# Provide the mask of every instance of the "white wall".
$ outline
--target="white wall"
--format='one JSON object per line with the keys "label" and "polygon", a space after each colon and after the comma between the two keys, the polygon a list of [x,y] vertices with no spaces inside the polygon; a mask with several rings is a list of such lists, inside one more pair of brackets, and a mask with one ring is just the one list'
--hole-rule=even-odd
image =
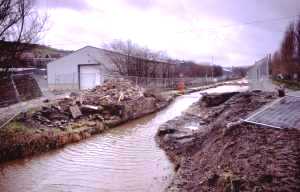
{"label": "white wall", "polygon": [[[112,65],[110,60],[103,50],[93,47],[87,46],[71,54],[50,63],[47,66],[48,84],[50,89],[60,88],[58,89],[69,88],[78,89],[78,65],[85,64],[101,64],[102,68],[103,74],[107,73],[106,67]],[[76,85],[75,87],[72,85]]]}

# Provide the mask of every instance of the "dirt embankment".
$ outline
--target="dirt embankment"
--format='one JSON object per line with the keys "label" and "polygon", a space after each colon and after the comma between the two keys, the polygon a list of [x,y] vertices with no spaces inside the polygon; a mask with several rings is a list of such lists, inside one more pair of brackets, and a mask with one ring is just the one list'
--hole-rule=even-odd
{"label": "dirt embankment", "polygon": [[[253,111],[277,98],[272,93],[254,92],[246,92],[220,95],[205,96],[202,101],[196,103],[182,116],[167,123],[161,127],[157,135],[157,141],[176,165],[176,176],[167,191],[208,191],[227,192],[246,191],[257,192],[280,191],[300,191],[300,132],[297,130],[289,130],[273,129],[260,126],[252,125],[241,122],[239,118],[243,118]],[[191,126],[198,127],[198,130],[190,130]]]}
{"label": "dirt embankment", "polygon": [[13,121],[5,127],[0,130],[0,162],[11,160],[47,151],[53,149],[62,147],[66,144],[79,141],[90,137],[95,134],[101,133],[108,129],[130,120],[138,118],[157,111],[168,105],[172,100],[173,96],[162,96],[142,89],[138,87],[133,86],[130,82],[122,80],[114,80],[106,82],[103,86],[99,86],[92,90],[82,92],[78,94],[71,94],[71,96],[57,101],[51,104],[32,110],[20,115]]}

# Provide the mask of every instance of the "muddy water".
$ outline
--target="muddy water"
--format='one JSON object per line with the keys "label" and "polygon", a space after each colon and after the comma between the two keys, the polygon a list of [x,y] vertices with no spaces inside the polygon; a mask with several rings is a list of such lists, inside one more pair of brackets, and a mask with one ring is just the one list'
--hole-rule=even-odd
{"label": "muddy water", "polygon": [[[0,192],[29,192],[33,191],[40,192],[64,192],[68,191],[77,192],[91,192],[122,191],[156,192],[163,191],[172,177],[173,173],[173,167],[162,150],[157,147],[154,138],[159,125],[179,115],[193,103],[201,97],[199,93],[195,93],[188,95],[179,97],[166,109],[157,113],[123,125],[102,134],[76,144],[69,145],[65,148],[22,160],[18,160],[0,165]],[[227,86],[223,86],[207,91],[210,92],[220,92],[242,90],[246,89],[245,87]]]}

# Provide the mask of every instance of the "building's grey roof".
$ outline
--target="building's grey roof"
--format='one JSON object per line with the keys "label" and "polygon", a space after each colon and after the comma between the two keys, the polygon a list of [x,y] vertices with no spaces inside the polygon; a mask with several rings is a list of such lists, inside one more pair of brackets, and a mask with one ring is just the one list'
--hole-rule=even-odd
{"label": "building's grey roof", "polygon": [[[86,46],[75,51],[69,54],[64,57],[60,58],[54,61],[59,61],[59,60],[64,58],[66,57],[70,57],[77,53],[78,52],[84,49],[89,48],[100,50],[98,51],[108,56],[112,56],[113,55],[118,56],[122,56],[126,57],[128,56],[119,52],[109,50],[88,45],[89,46]],[[133,56],[129,56],[132,58],[142,59],[148,61],[162,63],[171,65],[172,64],[176,65],[175,64],[170,62],[159,60],[153,60],[142,58],[137,57]],[[48,63],[51,65],[52,62]]]}

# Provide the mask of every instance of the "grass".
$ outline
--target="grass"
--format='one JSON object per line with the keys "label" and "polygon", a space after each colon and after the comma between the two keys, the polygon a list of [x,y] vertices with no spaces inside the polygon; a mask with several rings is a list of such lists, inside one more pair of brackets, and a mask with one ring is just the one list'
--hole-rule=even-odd
{"label": "grass", "polygon": [[283,83],[286,87],[287,88],[292,90],[299,91],[300,89],[300,82],[298,81],[287,80],[283,80],[273,79],[273,83],[277,85],[282,85]]}
{"label": "grass", "polygon": [[30,129],[23,124],[23,123],[15,121],[13,121],[11,122],[2,129],[1,132],[4,132],[8,134],[11,133],[9,134],[20,133],[24,133],[29,131]]}
{"label": "grass", "polygon": [[11,122],[0,130],[0,135],[4,136],[5,135],[25,134],[32,134],[37,132],[38,131],[42,132],[46,132],[50,131],[56,133],[58,133],[62,131],[58,128],[52,127],[54,128],[48,129],[39,129],[31,127],[29,127],[25,124],[23,122],[13,121]]}

